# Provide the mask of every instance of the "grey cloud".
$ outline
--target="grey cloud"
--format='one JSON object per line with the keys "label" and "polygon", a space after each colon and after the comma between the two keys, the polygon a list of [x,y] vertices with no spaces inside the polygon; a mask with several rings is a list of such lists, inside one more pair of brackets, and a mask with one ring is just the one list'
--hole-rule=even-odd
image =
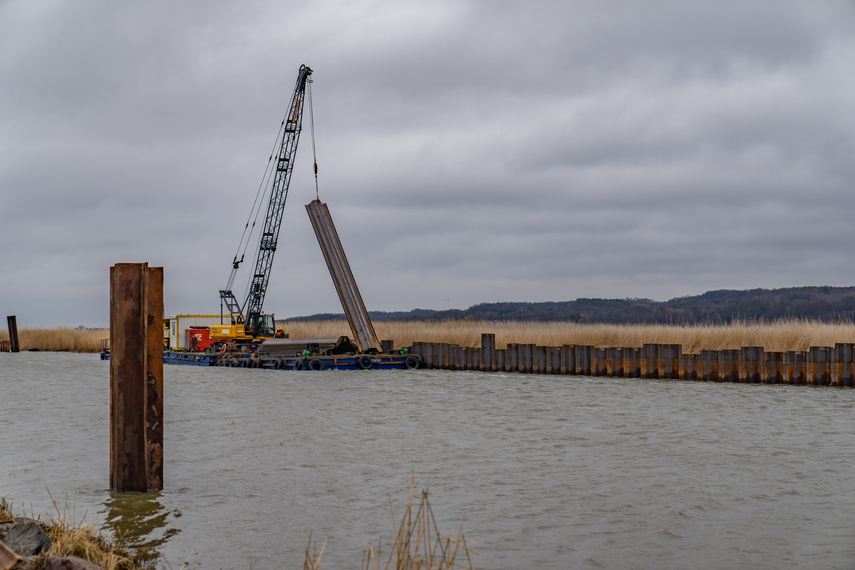
{"label": "grey cloud", "polygon": [[[167,312],[218,310],[217,291],[223,284],[301,63],[315,68],[313,91],[321,199],[328,202],[370,309],[458,308],[482,301],[573,299],[581,296],[670,298],[720,288],[852,283],[853,273],[845,239],[855,205],[851,194],[855,81],[851,77],[855,9],[850,2],[751,1],[723,8],[718,2],[485,2],[315,2],[310,4],[201,2],[122,5],[106,2],[0,4],[0,91],[0,220],[5,246],[0,254],[0,309],[34,324],[105,325],[108,267],[119,261],[145,261],[165,267]],[[303,134],[266,307],[281,316],[340,310],[302,206],[314,197],[309,129]]]}

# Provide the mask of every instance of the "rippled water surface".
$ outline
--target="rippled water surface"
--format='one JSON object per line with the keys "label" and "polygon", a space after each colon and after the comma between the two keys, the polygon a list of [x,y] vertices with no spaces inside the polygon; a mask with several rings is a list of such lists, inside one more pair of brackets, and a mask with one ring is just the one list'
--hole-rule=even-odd
{"label": "rippled water surface", "polygon": [[461,524],[477,568],[855,568],[855,390],[849,389],[432,371],[304,372],[165,366],[165,491],[135,495],[108,492],[109,366],[95,355],[48,353],[0,353],[0,494],[38,514],[54,511],[47,489],[70,514],[130,533],[129,540],[156,545],[162,561],[177,569],[188,556],[205,568],[256,568],[301,567],[310,529],[318,542],[330,537],[321,562],[324,568],[359,568],[363,546],[391,538],[388,493],[398,512],[406,503],[413,470],[417,489],[428,487],[440,530],[455,535]]}

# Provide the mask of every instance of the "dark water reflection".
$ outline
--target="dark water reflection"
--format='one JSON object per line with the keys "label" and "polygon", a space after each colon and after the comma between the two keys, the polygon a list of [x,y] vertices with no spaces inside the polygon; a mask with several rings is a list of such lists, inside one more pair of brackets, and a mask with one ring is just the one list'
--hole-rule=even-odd
{"label": "dark water reflection", "polygon": [[181,516],[179,509],[167,510],[160,501],[161,492],[137,493],[109,491],[109,497],[104,503],[102,530],[111,532],[126,549],[136,553],[142,560],[157,560],[159,552],[170,538],[181,532],[181,529],[173,524],[173,520]]}

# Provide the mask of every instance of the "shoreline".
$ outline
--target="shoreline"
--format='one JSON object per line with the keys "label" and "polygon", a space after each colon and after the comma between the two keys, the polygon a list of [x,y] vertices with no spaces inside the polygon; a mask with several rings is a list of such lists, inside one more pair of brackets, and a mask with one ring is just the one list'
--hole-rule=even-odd
{"label": "shoreline", "polygon": [[[642,348],[646,344],[681,345],[683,354],[699,354],[704,350],[739,350],[745,347],[761,347],[767,352],[806,351],[818,346],[832,347],[838,344],[855,343],[855,323],[824,323],[815,321],[797,320],[768,323],[737,322],[726,325],[706,325],[584,324],[564,322],[446,320],[442,321],[382,321],[374,324],[379,338],[394,340],[394,348],[410,347],[417,343],[438,343],[474,348],[480,347],[481,334],[495,334],[495,348],[504,349],[511,345],[531,344],[541,346],[573,345],[600,348]],[[99,353],[103,339],[109,338],[109,329],[74,329],[59,327],[52,329],[23,328],[19,330],[20,351],[34,350],[56,352]],[[351,336],[347,321],[284,321],[285,328],[291,337],[318,337]],[[7,331],[1,330],[0,342],[9,339]]]}

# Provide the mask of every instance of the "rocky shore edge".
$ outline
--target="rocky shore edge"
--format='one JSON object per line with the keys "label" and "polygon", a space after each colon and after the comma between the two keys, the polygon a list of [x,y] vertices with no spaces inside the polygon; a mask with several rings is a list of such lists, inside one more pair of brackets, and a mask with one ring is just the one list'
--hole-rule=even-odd
{"label": "rocky shore edge", "polygon": [[65,521],[63,516],[51,517],[47,520],[35,519],[24,516],[15,516],[5,499],[0,499],[0,570],[138,570],[142,568],[132,556],[111,539],[102,534],[93,523],[73,525]]}

